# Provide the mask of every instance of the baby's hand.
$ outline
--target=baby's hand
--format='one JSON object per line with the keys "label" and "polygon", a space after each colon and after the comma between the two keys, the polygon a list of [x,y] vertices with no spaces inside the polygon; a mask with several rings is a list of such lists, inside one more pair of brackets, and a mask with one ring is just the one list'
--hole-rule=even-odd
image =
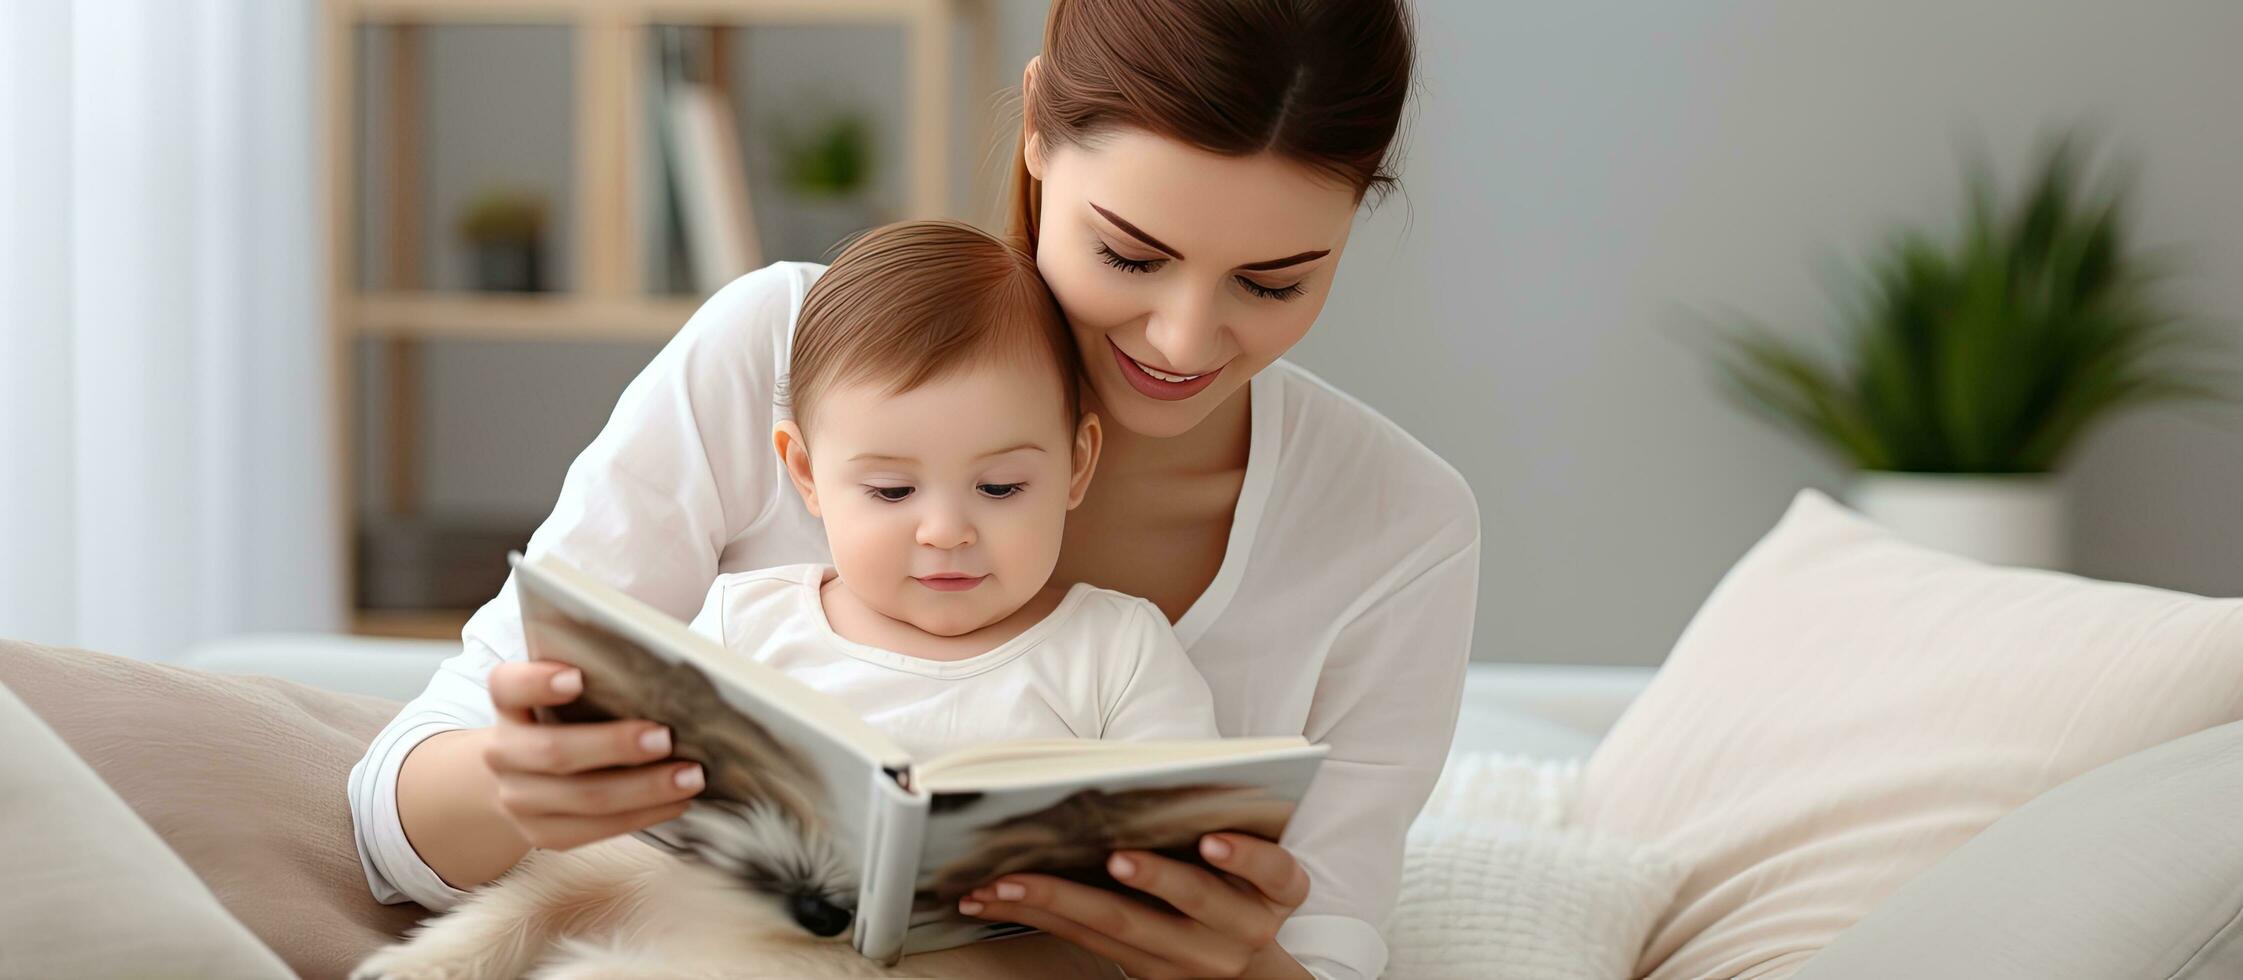
{"label": "baby's hand", "polygon": [[703,786],[704,776],[698,763],[664,763],[671,753],[670,733],[664,726],[641,720],[572,724],[539,724],[534,719],[532,708],[570,703],[582,692],[582,673],[564,664],[545,661],[501,663],[491,671],[489,687],[498,718],[483,748],[483,759],[495,778],[497,804],[533,848],[566,849],[642,829],[680,816]]}

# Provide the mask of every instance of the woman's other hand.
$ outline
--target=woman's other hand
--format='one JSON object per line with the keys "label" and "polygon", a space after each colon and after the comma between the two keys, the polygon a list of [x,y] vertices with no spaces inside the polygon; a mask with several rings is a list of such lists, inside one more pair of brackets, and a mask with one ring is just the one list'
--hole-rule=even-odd
{"label": "woman's other hand", "polygon": [[1176,912],[1164,911],[1121,894],[1044,875],[1010,874],[976,890],[958,906],[962,913],[994,921],[1009,921],[1037,928],[1111,960],[1136,978],[1201,977],[1306,977],[1310,975],[1274,942],[1279,927],[1309,895],[1309,876],[1282,846],[1254,836],[1224,833],[1201,837],[1200,852],[1216,871],[1142,851],[1115,851],[1107,868],[1121,883],[1167,902]]}

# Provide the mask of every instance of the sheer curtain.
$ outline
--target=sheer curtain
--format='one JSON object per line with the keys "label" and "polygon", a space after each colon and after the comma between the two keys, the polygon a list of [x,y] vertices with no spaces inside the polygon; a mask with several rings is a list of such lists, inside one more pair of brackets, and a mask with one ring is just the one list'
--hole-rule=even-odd
{"label": "sheer curtain", "polygon": [[162,660],[198,639],[251,630],[336,627],[343,621],[333,516],[332,406],[317,173],[316,7],[308,0],[117,0],[110,2],[0,4],[0,360],[0,635]]}

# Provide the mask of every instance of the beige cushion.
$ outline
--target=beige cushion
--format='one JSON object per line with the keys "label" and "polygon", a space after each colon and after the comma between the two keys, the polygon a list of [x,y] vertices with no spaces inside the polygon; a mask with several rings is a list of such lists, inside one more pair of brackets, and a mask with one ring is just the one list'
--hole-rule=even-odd
{"label": "beige cushion", "polygon": [[422,912],[417,905],[383,906],[372,899],[357,857],[345,789],[348,773],[367,743],[400,705],[383,699],[337,694],[269,678],[221,675],[86,652],[0,641],[0,683],[14,690],[200,877],[227,909],[295,970],[306,977],[342,976],[359,958],[411,925]]}
{"label": "beige cushion", "polygon": [[1993,568],[1905,543],[1810,490],[1716,587],[1657,677],[1591,757],[1581,803],[1582,822],[1600,832],[1657,844],[1693,868],[1643,951],[1637,968],[1654,978],[1782,977],[1976,833],[2037,795],[2107,761],[2243,717],[2243,600],[2215,600],[2040,571]]}
{"label": "beige cushion", "polygon": [[0,690],[0,811],[0,921],[0,977],[139,977],[184,976],[280,978],[290,975],[281,962],[234,919],[177,856],[4,685]]}
{"label": "beige cushion", "polygon": [[1799,980],[1881,980],[1948,975],[1964,964],[1973,980],[2232,980],[2243,975],[2243,724],[2237,722],[2146,750],[2073,779],[2006,816],[1900,891],[1806,964]]}

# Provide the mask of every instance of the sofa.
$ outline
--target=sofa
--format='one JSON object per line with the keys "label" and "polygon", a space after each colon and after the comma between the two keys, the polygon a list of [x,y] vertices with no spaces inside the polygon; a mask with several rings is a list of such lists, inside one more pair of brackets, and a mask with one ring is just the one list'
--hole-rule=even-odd
{"label": "sofa", "polygon": [[[416,905],[380,906],[369,899],[351,840],[341,783],[368,738],[449,654],[450,644],[314,634],[268,634],[196,646],[174,664],[152,664],[94,653],[0,641],[0,734],[12,745],[0,783],[10,799],[39,797],[45,808],[10,807],[11,830],[46,844],[13,849],[0,865],[7,881],[45,883],[0,900],[0,976],[342,976],[357,959],[410,926],[422,913]],[[1476,664],[1470,670],[1458,738],[1459,751],[1581,758],[1651,674],[1649,669]]]}
{"label": "sofa", "polygon": [[[1468,671],[1451,770],[1488,774],[1495,759],[1529,759],[1563,855],[1620,854],[1673,869],[1612,967],[1593,974],[1567,968],[1569,960],[1417,959],[1408,976],[1588,976],[2027,980],[2190,980],[2243,976],[2243,751],[2243,603],[2045,572],[1988,567],[1905,543],[1809,490],[1722,580],[1658,669],[1476,664]],[[0,855],[0,877],[18,886],[0,902],[0,976],[332,976],[411,923],[419,910],[371,904],[350,843],[341,782],[364,743],[446,654],[445,645],[300,635],[245,638],[195,649],[177,666],[0,642],[0,734],[12,746],[0,770],[12,847]],[[1458,792],[1447,774],[1434,802],[1446,824],[1436,848],[1511,816],[1503,797]],[[1451,939],[1518,926],[1511,911],[1451,906]],[[1411,875],[1446,869],[1467,851],[1424,851],[1414,830],[1403,907],[1412,906]],[[1577,882],[1557,863],[1513,891],[1526,904]],[[1468,855],[1527,854],[1506,831],[1483,836]],[[1430,934],[1403,921],[1395,937]]]}

